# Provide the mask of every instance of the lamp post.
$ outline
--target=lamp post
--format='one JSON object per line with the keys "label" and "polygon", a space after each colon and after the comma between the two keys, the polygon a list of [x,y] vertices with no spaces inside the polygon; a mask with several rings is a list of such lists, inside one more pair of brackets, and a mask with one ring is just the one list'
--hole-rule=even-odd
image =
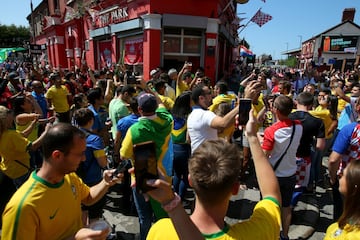
{"label": "lamp post", "polygon": [[299,45],[301,49],[302,43],[302,35],[298,35],[298,37],[300,38],[300,42]]}
{"label": "lamp post", "polygon": [[288,49],[289,43],[288,42],[284,43],[286,44],[286,50],[287,58],[289,58]]}

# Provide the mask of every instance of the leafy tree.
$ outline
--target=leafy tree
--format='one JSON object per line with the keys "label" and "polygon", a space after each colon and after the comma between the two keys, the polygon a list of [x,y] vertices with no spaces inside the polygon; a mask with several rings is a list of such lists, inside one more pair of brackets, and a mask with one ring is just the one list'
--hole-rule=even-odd
{"label": "leafy tree", "polygon": [[30,31],[29,27],[21,26],[16,26],[13,24],[9,26],[10,25],[4,25],[0,24],[0,48],[11,47],[21,47],[23,46],[25,41],[29,41],[30,39]]}
{"label": "leafy tree", "polygon": [[284,60],[280,60],[279,64],[281,65],[285,65],[289,67],[296,67],[298,63],[296,57],[292,56],[289,56],[288,58]]}

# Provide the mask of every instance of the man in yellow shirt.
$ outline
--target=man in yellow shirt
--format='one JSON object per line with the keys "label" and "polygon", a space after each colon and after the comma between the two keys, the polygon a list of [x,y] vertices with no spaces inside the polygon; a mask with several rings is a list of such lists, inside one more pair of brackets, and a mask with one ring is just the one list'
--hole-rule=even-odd
{"label": "man in yellow shirt", "polygon": [[87,205],[92,205],[104,196],[110,186],[114,185],[118,179],[112,177],[114,170],[104,170],[102,181],[90,188],[74,173],[79,166],[80,162],[85,160],[86,140],[85,133],[70,124],[60,123],[52,127],[45,135],[43,141],[43,147],[44,161],[40,170],[32,172],[29,178],[17,191],[9,201],[3,213],[2,240],[15,239],[39,240],[44,239],[106,239],[110,229],[93,230],[83,224],[81,216],[81,203]]}
{"label": "man in yellow shirt", "polygon": [[50,77],[51,80],[54,80],[54,85],[49,88],[45,95],[46,98],[49,106],[52,106],[56,113],[56,115],[58,122],[63,122],[70,123],[70,108],[69,103],[71,99],[71,95],[66,87],[62,83],[61,76],[57,73],[53,73]]}

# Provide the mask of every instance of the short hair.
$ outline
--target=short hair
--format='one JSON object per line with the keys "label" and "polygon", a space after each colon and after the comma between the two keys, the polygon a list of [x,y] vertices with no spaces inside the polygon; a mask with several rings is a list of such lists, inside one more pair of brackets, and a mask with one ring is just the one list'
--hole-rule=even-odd
{"label": "short hair", "polygon": [[103,96],[101,88],[97,88],[99,87],[91,89],[90,89],[87,95],[88,102],[91,104],[94,104],[96,100],[101,98]]}
{"label": "short hair", "polygon": [[216,85],[219,89],[220,94],[226,94],[228,90],[228,86],[226,82],[222,81],[220,81],[216,83]]}
{"label": "short hair", "polygon": [[199,97],[204,94],[204,89],[202,88],[207,87],[207,86],[202,83],[200,84],[199,84],[193,88],[191,97],[194,103],[197,104],[199,101]]}
{"label": "short hair", "polygon": [[184,74],[183,72],[182,79],[184,80],[189,77],[191,77],[192,73],[191,75],[191,72],[185,72]]}
{"label": "short hair", "polygon": [[234,144],[229,143],[222,139],[216,140],[208,140],[202,143],[194,152],[192,156],[189,160],[189,164],[188,165],[191,182],[195,192],[200,201],[206,205],[212,205],[222,201],[225,195],[230,193],[234,183],[237,181],[240,175],[242,163],[241,156],[238,147]]}
{"label": "short hair", "polygon": [[282,85],[283,86],[283,90],[284,89],[289,93],[290,93],[292,85],[291,84],[289,81],[281,81],[280,80],[279,85]]}
{"label": "short hair", "polygon": [[81,108],[79,109],[78,109],[74,112],[73,117],[74,120],[77,125],[82,127],[89,123],[90,121],[94,119],[94,114],[90,109],[86,108]]}
{"label": "short hair", "polygon": [[314,99],[314,95],[312,93],[308,92],[302,92],[297,96],[297,100],[298,104],[306,106],[310,106],[313,105]]}
{"label": "short hair", "polygon": [[290,114],[293,108],[293,101],[290,97],[283,95],[279,95],[274,101],[274,106],[282,115],[287,116]]}
{"label": "short hair", "polygon": [[45,135],[42,142],[42,149],[45,162],[51,157],[53,151],[58,150],[62,152],[66,155],[70,152],[70,150],[74,145],[74,137],[77,136],[85,140],[85,133],[78,128],[68,123],[58,123],[49,129]]}
{"label": "short hair", "polygon": [[358,83],[354,83],[352,87],[353,89],[355,87],[360,88],[360,84]]}
{"label": "short hair", "polygon": [[323,88],[318,92],[323,92],[327,95],[331,95],[331,90],[328,88]]}
{"label": "short hair", "polygon": [[156,79],[158,80],[154,80],[154,86],[156,91],[157,91],[166,86],[165,83],[166,83],[165,81],[161,79]]}
{"label": "short hair", "polygon": [[126,92],[130,94],[135,94],[136,92],[135,88],[133,86],[129,85],[126,85],[122,87],[120,92],[121,94],[125,94]]}
{"label": "short hair", "polygon": [[75,94],[75,95],[73,99],[73,103],[77,109],[78,108],[79,108],[83,102],[84,100],[85,94],[83,93],[79,93]]}
{"label": "short hair", "polygon": [[24,105],[26,100],[26,96],[24,95],[19,95],[15,97],[12,101],[12,105],[15,115],[22,114],[20,113],[24,113],[24,109],[23,109],[22,105]]}
{"label": "short hair", "polygon": [[133,113],[137,114],[138,112],[138,106],[137,97],[132,97],[130,100],[130,101],[129,105]]}

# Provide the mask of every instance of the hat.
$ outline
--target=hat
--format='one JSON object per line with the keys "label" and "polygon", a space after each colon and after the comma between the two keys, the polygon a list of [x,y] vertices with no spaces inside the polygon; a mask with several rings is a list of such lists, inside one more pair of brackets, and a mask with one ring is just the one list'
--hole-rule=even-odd
{"label": "hat", "polygon": [[11,79],[19,79],[19,77],[17,73],[18,72],[12,72],[8,74],[8,78]]}
{"label": "hat", "polygon": [[155,74],[159,71],[157,69],[154,69],[150,71],[150,76],[156,75]]}
{"label": "hat", "polygon": [[155,112],[156,108],[157,110],[158,104],[156,98],[154,95],[148,93],[144,93],[139,96],[138,95],[137,103],[138,101],[138,105],[142,110],[142,111],[146,113],[150,113]]}
{"label": "hat", "polygon": [[49,77],[51,80],[54,80],[60,77],[60,76],[56,71],[55,73],[51,73]]}
{"label": "hat", "polygon": [[168,72],[168,74],[169,76],[173,74],[173,73],[177,73],[177,70],[175,68],[171,68]]}

